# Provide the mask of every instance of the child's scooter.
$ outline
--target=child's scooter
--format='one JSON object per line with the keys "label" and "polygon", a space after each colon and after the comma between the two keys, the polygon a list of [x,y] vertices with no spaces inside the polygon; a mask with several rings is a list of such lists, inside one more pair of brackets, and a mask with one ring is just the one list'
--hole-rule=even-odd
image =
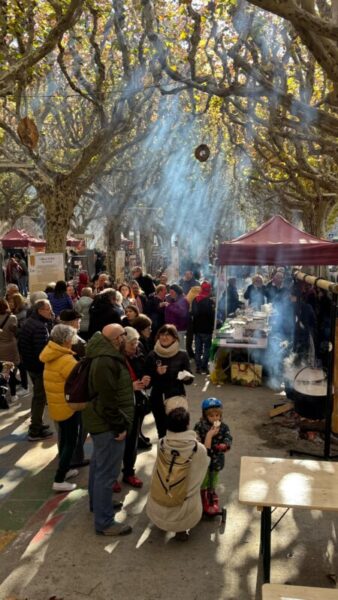
{"label": "child's scooter", "polygon": [[207,489],[201,490],[201,494],[203,511],[203,515],[207,518],[212,518],[216,516],[221,516],[221,523],[225,525],[226,519],[226,508],[224,507],[220,508],[219,503],[219,498],[215,490],[212,486],[211,483],[213,479],[212,476],[213,471],[211,465],[209,468],[209,484]]}

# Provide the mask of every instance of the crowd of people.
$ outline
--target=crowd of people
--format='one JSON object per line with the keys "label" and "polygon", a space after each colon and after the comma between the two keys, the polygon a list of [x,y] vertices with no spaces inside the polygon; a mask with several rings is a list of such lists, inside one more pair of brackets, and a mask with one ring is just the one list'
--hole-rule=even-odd
{"label": "crowd of people", "polygon": [[[132,528],[117,523],[113,517],[121,505],[113,500],[113,492],[119,493],[122,482],[135,488],[142,488],[143,482],[134,470],[138,451],[150,449],[152,444],[142,431],[143,419],[152,412],[159,439],[170,445],[172,438],[178,435],[184,447],[194,440],[199,449],[196,456],[203,469],[195,474],[196,483],[194,492],[195,514],[200,516],[202,504],[199,489],[203,482],[211,455],[229,448],[224,446],[211,450],[212,439],[219,436],[220,424],[213,425],[214,418],[206,421],[212,431],[207,435],[189,429],[189,414],[185,386],[191,384],[194,379],[190,359],[195,358],[195,373],[207,373],[209,353],[215,316],[215,308],[210,282],[199,280],[199,275],[188,270],[178,283],[169,284],[164,273],[157,280],[143,273],[140,267],[134,267],[130,281],[114,286],[107,273],[101,273],[91,282],[86,272],[80,272],[78,283],[61,281],[49,284],[45,290],[31,293],[28,300],[21,294],[17,283],[8,283],[5,298],[0,300],[0,361],[9,367],[7,377],[10,390],[10,402],[15,402],[20,394],[28,390],[30,380],[32,387],[32,397],[28,440],[32,442],[49,439],[54,433],[44,419],[46,403],[50,419],[56,426],[58,449],[58,465],[51,488],[56,492],[69,492],[76,488],[73,478],[78,475],[78,469],[89,464],[89,504],[94,516],[95,532],[105,535],[126,535]],[[81,412],[66,401],[65,384],[78,362],[85,357],[90,361],[88,384],[91,400]],[[148,512],[156,524],[156,509],[165,515],[150,493]],[[168,512],[167,526],[183,537],[188,526],[179,517],[176,528],[172,529]],[[84,445],[89,433],[92,439],[93,451],[90,459],[85,456]],[[171,406],[172,398],[179,400]]]}
{"label": "crowd of people", "polygon": [[[11,403],[32,384],[32,398],[28,440],[34,442],[50,438],[54,433],[44,419],[46,403],[50,418],[56,425],[58,449],[58,465],[51,488],[56,492],[69,492],[77,488],[73,480],[78,474],[78,469],[89,464],[89,506],[93,514],[96,534],[118,536],[130,533],[131,526],[115,522],[115,515],[122,505],[112,495],[121,491],[121,483],[140,489],[144,484],[135,469],[137,453],[153,446],[142,430],[145,415],[152,413],[160,442],[147,503],[147,514],[160,529],[176,532],[177,539],[187,540],[187,531],[197,523],[203,511],[209,515],[220,514],[216,490],[218,473],[224,466],[224,454],[231,446],[232,438],[228,427],[222,420],[222,404],[216,397],[203,400],[201,420],[191,429],[186,389],[196,374],[207,373],[213,329],[223,316],[244,307],[239,298],[235,278],[229,278],[227,292],[220,300],[216,319],[213,289],[209,281],[200,279],[199,274],[187,271],[179,282],[169,284],[164,273],[157,280],[143,273],[141,267],[134,267],[131,280],[115,286],[105,271],[90,281],[87,272],[81,272],[77,283],[62,281],[49,284],[45,290],[31,293],[28,300],[21,294],[17,283],[7,285],[5,298],[0,299],[0,358],[3,372],[0,376],[0,407],[8,407],[2,384],[8,381]],[[293,350],[301,356],[309,352],[309,339],[318,331],[321,342],[328,336],[329,299],[322,291],[317,298],[312,288],[290,284],[283,271],[277,270],[268,283],[258,274],[254,275],[243,296],[248,305],[259,311],[265,302],[272,303],[274,310],[271,322],[271,339],[283,340],[292,338]],[[90,400],[81,411],[66,401],[65,385],[81,359],[89,360],[88,389]],[[89,433],[92,439],[93,451],[90,459],[85,456],[84,445]],[[191,468],[189,478],[184,474],[188,464]],[[278,361],[278,353],[273,352],[275,366]],[[195,362],[195,374],[192,368],[192,358]]]}

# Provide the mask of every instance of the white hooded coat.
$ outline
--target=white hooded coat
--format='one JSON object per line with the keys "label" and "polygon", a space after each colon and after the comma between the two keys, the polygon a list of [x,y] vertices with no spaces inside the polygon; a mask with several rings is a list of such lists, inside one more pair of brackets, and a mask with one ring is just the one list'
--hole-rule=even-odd
{"label": "white hooded coat", "polygon": [[[206,473],[210,460],[207,454],[206,448],[201,443],[197,442],[197,451],[193,453],[196,441],[196,432],[189,430],[184,432],[176,433],[169,431],[163,439],[164,444],[164,448],[169,450],[176,449],[179,451],[182,457],[188,459],[193,454],[188,479],[188,486],[187,497],[182,505],[170,508],[160,505],[152,499],[150,495],[148,497],[146,511],[149,518],[157,527],[165,531],[177,532],[187,530],[193,528],[200,520],[202,516],[202,506],[200,492],[200,488]],[[156,468],[156,462],[154,468]]]}

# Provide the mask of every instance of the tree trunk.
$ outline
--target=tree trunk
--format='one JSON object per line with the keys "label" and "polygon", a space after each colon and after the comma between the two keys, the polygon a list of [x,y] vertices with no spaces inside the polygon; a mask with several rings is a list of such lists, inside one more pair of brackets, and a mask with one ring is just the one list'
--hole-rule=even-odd
{"label": "tree trunk", "polygon": [[140,247],[143,248],[145,260],[146,271],[149,270],[152,261],[153,241],[153,233],[151,229],[147,228],[142,228],[140,231]]}
{"label": "tree trunk", "polygon": [[303,220],[306,231],[318,237],[324,237],[325,235],[327,223],[327,219],[330,212],[335,203],[334,200],[330,201],[326,201],[319,197],[316,202],[313,202],[312,207],[312,211],[303,211]]}
{"label": "tree trunk", "polygon": [[106,233],[107,247],[107,251],[106,262],[108,271],[111,276],[113,280],[115,280],[116,272],[116,252],[119,248],[121,243],[121,219],[114,217],[108,217],[107,220]]}
{"label": "tree trunk", "polygon": [[45,208],[46,216],[46,230],[45,235],[47,244],[46,247],[46,252],[55,253],[60,252],[64,253],[66,248],[66,241],[72,215],[75,207],[78,202],[79,198],[78,194],[67,186],[67,187],[60,185],[53,188],[43,189],[39,189],[39,196]]}
{"label": "tree trunk", "polygon": [[332,19],[333,23],[337,25],[338,23],[338,0],[332,0],[331,5],[332,9]]}

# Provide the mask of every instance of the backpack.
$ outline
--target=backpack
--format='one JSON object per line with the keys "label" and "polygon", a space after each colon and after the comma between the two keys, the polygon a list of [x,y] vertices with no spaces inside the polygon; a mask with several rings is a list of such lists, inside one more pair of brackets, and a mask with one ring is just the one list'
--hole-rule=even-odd
{"label": "backpack", "polygon": [[187,497],[188,476],[190,469],[192,458],[197,449],[197,443],[196,441],[192,452],[188,459],[182,459],[179,451],[174,449],[170,451],[165,449],[163,440],[161,440],[155,467],[150,487],[150,495],[152,499],[162,506],[169,507],[181,506]]}
{"label": "backpack", "polygon": [[88,403],[92,401],[96,394],[91,395],[89,391],[89,375],[92,359],[87,357],[82,357],[73,368],[66,381],[64,391],[66,400],[70,408],[76,411],[83,410],[87,407]]}

